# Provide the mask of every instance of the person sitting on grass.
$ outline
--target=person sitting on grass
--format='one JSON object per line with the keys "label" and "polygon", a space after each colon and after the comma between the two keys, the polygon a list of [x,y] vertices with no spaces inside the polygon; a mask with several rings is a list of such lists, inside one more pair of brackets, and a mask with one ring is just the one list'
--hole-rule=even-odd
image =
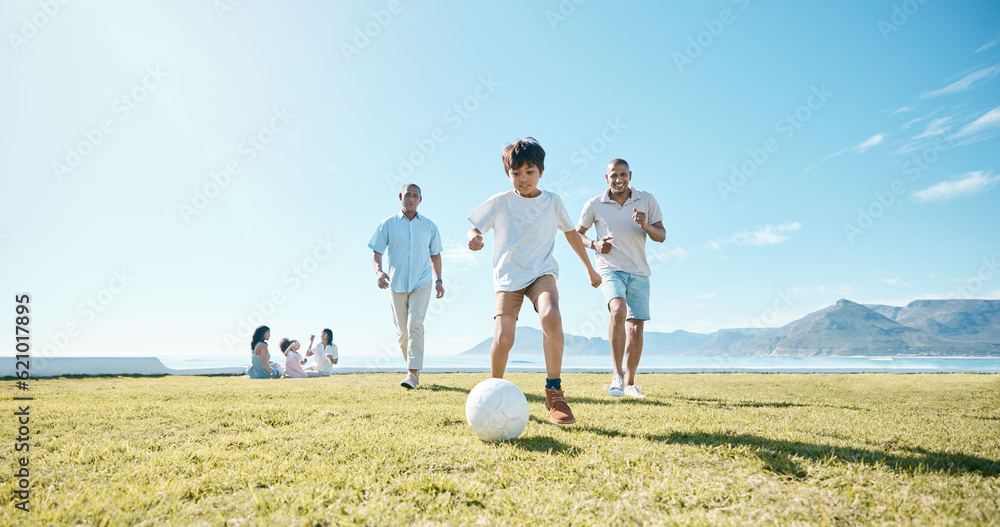
{"label": "person sitting on grass", "polygon": [[517,319],[524,297],[528,297],[539,316],[543,334],[543,345],[546,368],[545,400],[550,421],[557,424],[572,424],[575,418],[565,399],[560,379],[564,340],[557,287],[558,265],[553,255],[556,229],[563,232],[569,244],[584,264],[593,287],[601,285],[601,278],[593,268],[575,226],[558,194],[536,188],[543,173],[545,152],[536,140],[530,137],[504,147],[502,151],[503,166],[513,190],[494,195],[470,214],[467,220],[473,225],[467,235],[469,248],[476,252],[484,247],[483,234],[492,228],[495,232],[493,254],[493,280],[496,292],[495,309],[495,335],[490,349],[492,378],[503,378],[509,352],[513,346]]}
{"label": "person sitting on grass", "polygon": [[298,341],[283,338],[279,346],[286,357],[284,377],[289,378],[306,378],[307,374],[303,368],[306,361],[297,351],[300,347]]}
{"label": "person sitting on grass", "polygon": [[325,376],[332,374],[334,365],[338,363],[338,348],[333,342],[333,333],[330,329],[324,328],[321,334],[321,342],[313,346],[315,335],[310,335],[310,342],[306,354],[306,358],[313,356],[313,363],[304,368],[306,372],[310,377]]}
{"label": "person sitting on grass", "polygon": [[247,369],[247,375],[253,379],[276,379],[281,377],[282,373],[277,363],[271,363],[268,348],[267,341],[270,336],[270,329],[266,326],[262,325],[255,329],[252,339],[251,348],[253,350],[251,366]]}

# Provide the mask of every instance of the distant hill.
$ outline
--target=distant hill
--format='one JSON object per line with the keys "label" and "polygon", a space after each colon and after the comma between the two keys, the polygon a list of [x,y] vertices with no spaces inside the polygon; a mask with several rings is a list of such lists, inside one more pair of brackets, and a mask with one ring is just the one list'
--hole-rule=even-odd
{"label": "distant hill", "polygon": [[985,342],[1000,342],[1000,300],[916,300],[904,307],[877,305],[869,305],[865,306],[901,324],[944,338],[962,341]]}
{"label": "distant hill", "polygon": [[[743,328],[723,329],[707,335],[679,330],[670,333],[644,332],[644,354],[649,355],[853,356],[858,355],[885,356],[900,355],[949,356],[1000,356],[1000,300],[917,300],[904,307],[859,304],[843,298],[833,305],[779,328]],[[601,338],[589,338],[566,334],[564,355],[610,355],[609,341]],[[541,354],[542,349],[542,331],[527,327],[518,327],[512,355]],[[462,354],[488,355],[492,339],[488,338]]]}
{"label": "distant hill", "polygon": [[878,312],[843,298],[832,306],[787,325],[752,347],[751,355],[795,355],[799,356],[818,355],[889,355],[908,354],[931,355],[979,355],[1000,352],[1000,345],[969,341],[960,341],[942,338],[913,327],[906,326]]}

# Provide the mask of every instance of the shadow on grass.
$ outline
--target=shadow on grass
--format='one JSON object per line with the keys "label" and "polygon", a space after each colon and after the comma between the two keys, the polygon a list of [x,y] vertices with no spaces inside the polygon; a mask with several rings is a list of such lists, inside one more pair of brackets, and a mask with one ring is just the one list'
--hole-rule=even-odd
{"label": "shadow on grass", "polygon": [[[576,397],[571,395],[566,399],[570,403],[578,402],[582,404],[603,404],[607,405],[622,404],[631,404],[657,406],[672,406],[671,403],[649,398],[645,399],[625,398],[604,398]],[[463,388],[434,384],[432,385],[422,385],[420,389],[430,391],[438,391],[443,392],[447,391],[464,393],[468,394],[471,390]],[[529,403],[545,403],[545,397],[541,395],[530,393],[525,393],[525,396]]]}
{"label": "shadow on grass", "polygon": [[535,452],[566,455],[575,457],[583,452],[581,448],[568,444],[548,436],[521,436],[508,442],[510,445],[519,449],[531,452]]}
{"label": "shadow on grass", "polygon": [[436,384],[429,385],[423,385],[419,388],[422,390],[438,392],[441,391],[441,392],[445,391],[458,392],[468,394],[471,390],[467,389],[455,387]]}
{"label": "shadow on grass", "polygon": [[709,447],[742,447],[754,454],[764,463],[765,469],[778,474],[800,479],[807,477],[807,470],[799,464],[796,458],[818,462],[830,462],[881,465],[897,472],[910,473],[932,471],[956,475],[975,473],[985,477],[1000,477],[1000,461],[957,453],[927,451],[923,449],[906,449],[914,455],[895,454],[873,449],[847,447],[772,439],[748,434],[702,433],[636,434],[592,426],[579,426],[568,430],[588,432],[607,437],[625,437],[674,444],[682,444]]}
{"label": "shadow on grass", "polygon": [[988,416],[966,415],[964,417],[973,419],[989,421],[1000,421],[1000,417]]}
{"label": "shadow on grass", "polygon": [[862,410],[862,408],[854,406],[838,406],[822,404],[808,404],[788,402],[731,401],[725,399],[673,396],[672,398],[704,406],[709,406],[719,408],[778,408],[801,407],[811,407],[815,406],[854,410]]}
{"label": "shadow on grass", "polygon": [[[610,405],[629,404],[653,406],[661,406],[668,407],[673,405],[670,403],[651,398],[642,399],[621,397],[613,398],[611,397],[605,398],[579,397],[571,395],[567,395],[567,403],[595,404]],[[537,394],[524,393],[529,402],[541,403],[545,403],[545,397]]]}

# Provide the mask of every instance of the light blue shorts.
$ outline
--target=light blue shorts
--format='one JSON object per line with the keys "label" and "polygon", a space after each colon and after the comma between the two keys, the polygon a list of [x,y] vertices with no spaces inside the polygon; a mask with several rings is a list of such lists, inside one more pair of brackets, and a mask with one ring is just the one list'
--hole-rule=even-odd
{"label": "light blue shorts", "polygon": [[649,277],[629,273],[622,271],[609,271],[600,273],[602,280],[600,288],[608,306],[613,298],[625,298],[627,307],[627,319],[650,320],[649,309],[649,300],[650,294]]}

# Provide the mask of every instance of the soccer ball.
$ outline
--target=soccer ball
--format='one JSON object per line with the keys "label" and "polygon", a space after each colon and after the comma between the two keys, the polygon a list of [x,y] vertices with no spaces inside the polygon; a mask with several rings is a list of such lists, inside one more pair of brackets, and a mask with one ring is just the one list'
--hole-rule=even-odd
{"label": "soccer ball", "polygon": [[515,384],[502,379],[490,378],[479,383],[470,391],[466,405],[467,422],[477,436],[484,441],[497,441],[510,440],[519,436],[526,426],[529,416],[529,407],[525,396]]}

